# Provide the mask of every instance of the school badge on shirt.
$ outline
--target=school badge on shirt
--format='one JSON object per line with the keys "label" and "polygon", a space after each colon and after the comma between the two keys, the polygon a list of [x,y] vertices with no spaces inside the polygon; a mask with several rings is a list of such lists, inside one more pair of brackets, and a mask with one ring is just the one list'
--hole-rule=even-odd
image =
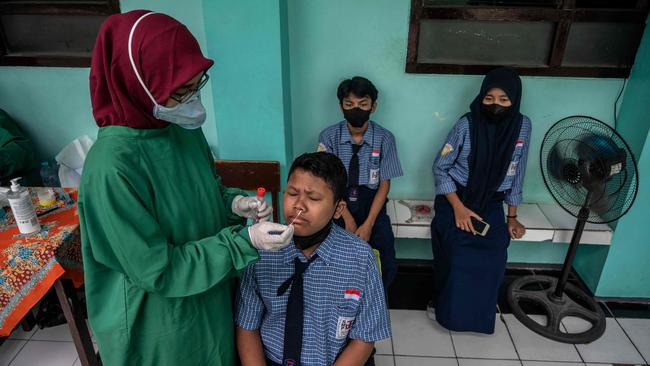
{"label": "school badge on shirt", "polygon": [[336,339],[346,339],[351,329],[353,323],[355,319],[355,317],[349,317],[339,316],[338,318],[336,334]]}
{"label": "school badge on shirt", "polygon": [[441,151],[441,156],[443,157],[447,155],[453,151],[454,151],[452,144],[446,143],[443,147]]}
{"label": "school badge on shirt", "polygon": [[317,152],[326,152],[327,150],[326,146],[322,143],[319,143],[317,148]]}

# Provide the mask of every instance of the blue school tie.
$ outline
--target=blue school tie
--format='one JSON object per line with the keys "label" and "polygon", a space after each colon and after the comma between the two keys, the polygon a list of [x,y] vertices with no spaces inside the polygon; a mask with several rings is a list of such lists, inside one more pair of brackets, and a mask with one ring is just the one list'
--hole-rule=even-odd
{"label": "blue school tie", "polygon": [[293,275],[284,282],[277,290],[277,296],[282,296],[291,285],[291,291],[288,298],[284,333],[283,366],[300,366],[303,335],[304,311],[304,301],[303,274],[309,266],[318,256],[316,252],[308,261],[303,263],[298,257],[294,258],[295,271]]}

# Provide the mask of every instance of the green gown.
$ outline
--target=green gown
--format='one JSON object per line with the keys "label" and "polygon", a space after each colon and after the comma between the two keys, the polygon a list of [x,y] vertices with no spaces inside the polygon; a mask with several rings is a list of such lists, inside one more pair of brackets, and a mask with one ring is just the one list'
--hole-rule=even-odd
{"label": "green gown", "polygon": [[259,258],[241,225],[244,221],[230,211],[232,199],[243,191],[223,187],[214,170],[213,158],[201,129],[186,130],[174,125],[163,129],[140,130],[117,126],[101,128],[96,142],[87,156],[80,185],[78,206],[80,219],[87,305],[90,324],[95,336],[104,365],[218,365],[235,365],[234,331],[231,294],[234,275]]}
{"label": "green gown", "polygon": [[20,184],[27,187],[42,185],[39,174],[39,168],[34,151],[32,142],[18,125],[4,110],[0,109],[0,185],[8,185],[9,180],[16,177],[22,177]]}

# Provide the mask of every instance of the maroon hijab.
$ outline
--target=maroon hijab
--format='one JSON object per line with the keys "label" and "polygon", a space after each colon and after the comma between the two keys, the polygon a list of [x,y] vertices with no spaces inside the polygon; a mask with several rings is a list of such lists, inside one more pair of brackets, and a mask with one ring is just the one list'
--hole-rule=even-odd
{"label": "maroon hijab", "polygon": [[[146,10],[136,10],[127,13],[112,15],[104,22],[99,32],[93,52],[90,74],[90,91],[93,114],[98,126],[126,126],[138,129],[150,129],[167,127],[168,123],[153,117],[153,103],[138,80],[130,61],[128,49],[129,35],[134,24],[141,16],[151,12]],[[133,32],[131,49],[134,63],[143,82],[158,104],[164,105],[174,91],[201,72],[213,66],[213,61],[204,57],[196,40],[186,27],[176,20],[164,14],[155,13],[142,18]]]}

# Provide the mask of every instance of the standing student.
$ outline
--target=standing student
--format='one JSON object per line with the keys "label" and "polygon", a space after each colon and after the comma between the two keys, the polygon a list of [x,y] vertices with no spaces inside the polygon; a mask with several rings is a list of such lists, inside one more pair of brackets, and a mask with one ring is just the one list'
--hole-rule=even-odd
{"label": "standing student", "polygon": [[[436,185],[435,216],[431,224],[434,261],[434,297],[427,310],[431,318],[435,309],[435,319],[446,328],[456,331],[471,331],[491,334],[494,330],[497,296],[504,275],[510,239],[522,238],[526,229],[517,219],[517,206],[522,202],[522,189],[530,141],[531,121],[519,111],[522,92],[520,77],[512,70],[507,68],[499,68],[485,75],[480,91],[470,106],[470,111],[455,124],[435,160],[433,167],[433,173]],[[487,222],[490,226],[485,236],[477,235],[471,217]],[[504,218],[503,201],[508,205],[508,215]]]}
{"label": "standing student", "polygon": [[393,134],[375,122],[370,120],[370,116],[377,108],[378,91],[367,78],[356,76],[340,83],[337,92],[340,107],[345,119],[323,130],[320,135],[318,150],[334,153],[341,159],[348,173],[347,196],[347,205],[337,223],[367,242],[380,253],[382,280],[386,290],[397,273],[393,233],[389,217],[386,213],[386,203],[390,188],[391,179],[399,177],[403,175]]}

